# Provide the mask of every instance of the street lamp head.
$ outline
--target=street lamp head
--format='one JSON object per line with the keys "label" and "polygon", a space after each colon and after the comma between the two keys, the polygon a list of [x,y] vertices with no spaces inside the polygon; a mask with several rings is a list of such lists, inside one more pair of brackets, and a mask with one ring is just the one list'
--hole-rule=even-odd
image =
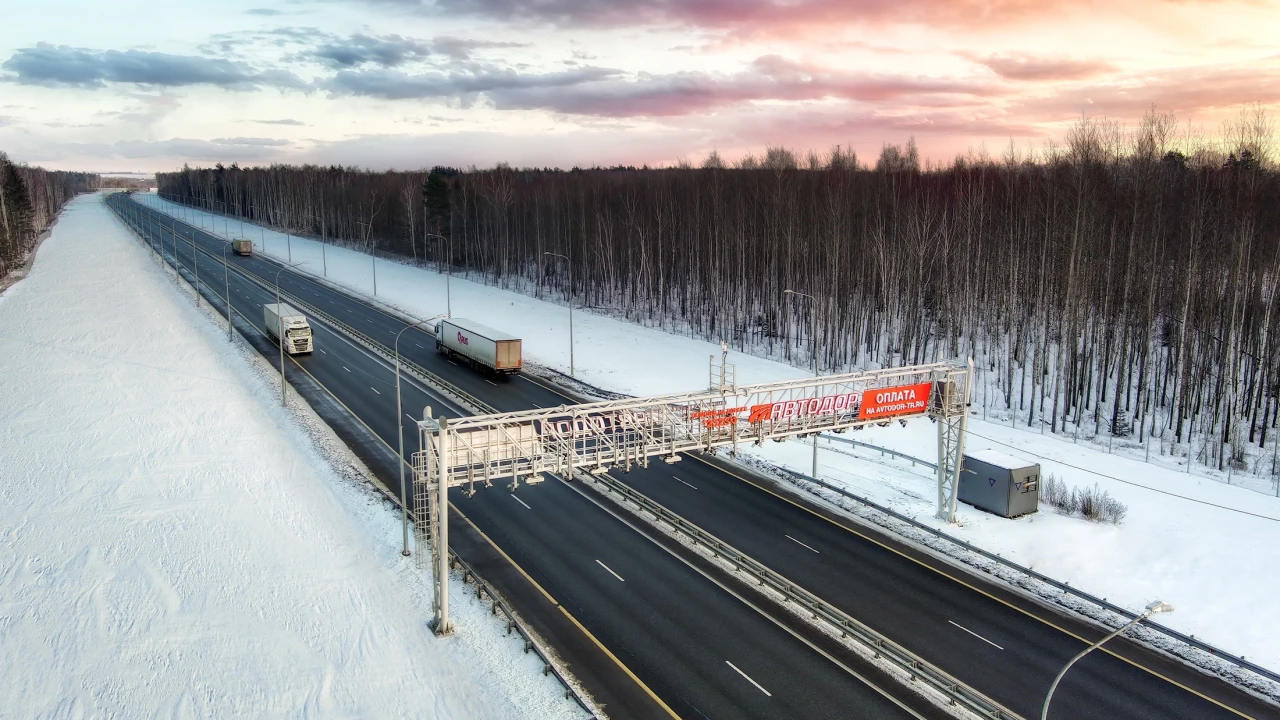
{"label": "street lamp head", "polygon": [[1157,600],[1147,605],[1145,609],[1147,615],[1151,615],[1171,612],[1175,609],[1171,604]]}

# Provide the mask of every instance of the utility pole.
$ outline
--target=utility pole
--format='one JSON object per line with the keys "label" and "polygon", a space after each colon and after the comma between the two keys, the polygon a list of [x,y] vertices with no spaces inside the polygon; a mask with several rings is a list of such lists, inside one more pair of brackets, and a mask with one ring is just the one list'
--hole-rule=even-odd
{"label": "utility pole", "polygon": [[286,389],[284,359],[284,339],[282,315],[280,308],[281,302],[279,284],[280,275],[284,270],[294,268],[305,264],[305,262],[301,262],[294,265],[284,265],[277,272],[275,276],[276,295],[277,305],[276,311],[278,328],[277,337],[279,348],[279,352],[281,392],[282,407],[286,405]]}
{"label": "utility pole", "polygon": [[[811,323],[810,342],[814,376],[819,377],[816,328],[817,299],[811,295],[787,289],[782,293],[808,298],[811,302],[810,307]],[[821,433],[813,433],[812,478],[818,479],[818,445]]]}
{"label": "utility pole", "polygon": [[400,497],[402,508],[403,547],[402,555],[408,557],[411,553],[409,547],[409,529],[407,497],[404,468],[405,464],[404,451],[403,424],[404,413],[402,407],[400,356],[398,349],[398,343],[402,333],[408,329],[420,326],[429,321],[422,320],[404,327],[397,333],[395,343],[395,368],[396,378],[397,420],[399,439],[398,459],[400,480]]}
{"label": "utility pole", "polygon": [[544,255],[560,258],[565,260],[568,268],[568,273],[569,285],[567,297],[569,308],[569,319],[570,323],[569,332],[570,377],[575,377],[574,358],[574,333],[573,310],[573,283],[572,264],[568,256],[544,251]]}

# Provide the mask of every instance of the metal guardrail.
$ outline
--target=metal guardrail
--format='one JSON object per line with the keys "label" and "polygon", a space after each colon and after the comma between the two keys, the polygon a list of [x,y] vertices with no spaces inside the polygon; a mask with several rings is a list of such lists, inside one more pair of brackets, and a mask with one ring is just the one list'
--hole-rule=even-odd
{"label": "metal guardrail", "polygon": [[948,699],[950,704],[961,707],[981,717],[996,720],[1013,720],[1021,717],[951,676],[769,568],[623,483],[605,474],[597,476],[579,472],[578,477],[588,484],[598,488],[607,496],[611,493],[640,510],[653,516],[655,522],[665,523],[691,540],[695,546],[703,546],[763,586],[781,594],[785,599],[808,612],[811,618],[820,620],[839,631],[842,639],[853,639],[876,658],[885,660],[909,677],[912,682],[921,682]]}
{"label": "metal guardrail", "polygon": [[910,462],[913,464],[920,464],[935,470],[937,467],[936,463],[931,462],[889,449],[854,440],[847,438],[824,434],[821,437],[829,442],[833,441],[854,446],[861,447],[879,452],[882,456],[887,455],[893,456]]}
{"label": "metal guardrail", "polygon": [[[780,468],[786,473],[802,481],[816,485],[844,497],[861,503],[943,541],[951,543],[994,562],[1003,567],[1055,588],[1072,597],[1097,606],[1123,618],[1122,625],[1138,616],[1131,611],[1014,562],[963,540],[948,535],[865,497],[854,494],[845,489],[790,469]],[[1250,662],[1243,656],[1233,655],[1210,644],[1147,619],[1141,626],[1153,632],[1160,634],[1273,682],[1280,683],[1280,673]],[[824,438],[863,447],[927,466],[937,468],[933,463],[885,448],[843,438],[824,436]]]}
{"label": "metal guardrail", "polygon": [[588,720],[597,720],[595,713],[576,689],[569,681],[554,665],[539,644],[517,618],[514,612],[471,566],[450,550],[451,566],[462,569],[464,583],[475,581],[477,600],[483,601],[486,594],[492,603],[492,613],[496,616],[500,609],[506,619],[508,636],[514,629],[524,641],[524,652],[533,651],[543,663],[543,675],[551,674],[559,681],[565,691],[564,699],[572,699],[586,712],[591,716]]}
{"label": "metal guardrail", "polygon": [[[552,674],[563,687],[566,699],[573,699],[578,706],[591,717],[586,720],[599,720],[597,716],[581,693],[555,665],[541,645],[517,617],[515,613],[493,588],[467,563],[451,550],[450,555],[451,566],[463,570],[463,583],[474,582],[477,589],[477,599],[482,600],[486,594],[492,603],[492,611],[495,616],[500,609],[506,619],[508,635],[514,630],[524,640],[524,652],[534,651],[543,664],[543,675]],[[369,349],[386,356],[385,348],[368,336],[314,308],[307,303],[290,295],[290,300],[299,305],[304,305],[312,312],[363,344]],[[483,408],[489,407],[414,363],[407,363],[402,356],[401,361],[402,366],[410,365],[423,375],[424,382],[432,383],[426,378],[432,378],[452,389],[450,391],[472,400]],[[265,283],[255,276],[238,268],[238,272],[247,279],[265,288]],[[399,499],[375,484],[385,496],[398,506]],[[206,256],[215,257],[207,249],[199,248]],[[126,221],[128,225],[140,235],[139,230]],[[112,206],[113,211],[121,218],[118,210]],[[244,316],[240,311],[235,311],[237,315]],[[183,272],[184,277],[190,273]]]}

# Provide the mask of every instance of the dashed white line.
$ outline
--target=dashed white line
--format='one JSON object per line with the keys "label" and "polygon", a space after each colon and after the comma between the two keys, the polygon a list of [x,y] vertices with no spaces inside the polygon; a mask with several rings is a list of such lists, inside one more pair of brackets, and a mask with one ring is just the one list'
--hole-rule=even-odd
{"label": "dashed white line", "polygon": [[699,489],[698,488],[674,475],[672,477],[678,481],[695,490]]}
{"label": "dashed white line", "polygon": [[611,574],[621,582],[626,582],[623,578],[597,558],[596,562],[603,568]]}
{"label": "dashed white line", "polygon": [[949,623],[958,628],[989,644],[998,649],[1003,650],[1004,648],[974,632],[952,621],[948,620]]}
{"label": "dashed white line", "polygon": [[771,693],[770,693],[758,683],[735,665],[730,661],[726,660],[726,663],[744,678],[747,680],[768,697],[772,697]]}
{"label": "dashed white line", "polygon": [[815,553],[820,554],[820,552],[812,547],[796,539],[789,535],[784,535],[785,537],[802,546],[814,552]]}
{"label": "dashed white line", "polygon": [[380,395],[382,393],[375,388],[371,387],[371,391],[372,389],[375,393]]}
{"label": "dashed white line", "polygon": [[418,422],[415,418],[405,413],[405,417],[409,419],[410,421],[414,423]]}
{"label": "dashed white line", "polygon": [[350,373],[351,372],[350,369],[345,366],[343,366],[344,370],[345,370]]}
{"label": "dashed white line", "polygon": [[324,354],[327,354],[326,350],[320,349],[320,352]]}
{"label": "dashed white line", "polygon": [[517,496],[513,494],[509,495],[526,508],[531,510],[530,506]]}
{"label": "dashed white line", "polygon": [[484,381],[496,387],[497,385],[497,384],[487,379]]}

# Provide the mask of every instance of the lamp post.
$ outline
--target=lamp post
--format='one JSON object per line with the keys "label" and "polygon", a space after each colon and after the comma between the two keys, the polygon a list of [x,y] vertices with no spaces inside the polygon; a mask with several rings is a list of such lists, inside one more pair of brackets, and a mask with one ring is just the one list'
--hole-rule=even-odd
{"label": "lamp post", "polygon": [[573,286],[572,264],[570,260],[567,256],[550,252],[544,252],[544,255],[564,259],[568,268],[569,285],[567,298],[569,307],[570,330],[569,337],[570,361],[570,373],[571,377],[575,377],[574,366],[574,337],[573,314],[573,300],[572,296]]}
{"label": "lamp post", "polygon": [[277,307],[276,311],[278,328],[277,339],[280,350],[279,360],[280,364],[281,386],[281,394],[282,406],[286,406],[286,389],[284,369],[284,338],[282,320],[282,314],[279,307],[281,303],[279,284],[279,279],[280,275],[284,270],[294,268],[305,264],[305,262],[301,262],[296,264],[284,265],[276,272],[275,279]]}
{"label": "lamp post", "polygon": [[376,272],[376,239],[372,238],[372,228],[371,223],[367,223],[359,221],[355,221],[357,224],[368,228],[366,237],[371,243],[371,263],[372,271],[373,293],[376,298],[377,295]]}
{"label": "lamp post", "polygon": [[224,239],[223,244],[222,256],[224,267],[224,297],[227,308],[228,338],[229,343],[233,341],[232,311],[231,304],[231,299],[229,291],[229,277],[227,257],[226,252],[232,245],[232,241]]}
{"label": "lamp post", "polygon": [[1100,647],[1108,641],[1151,616],[1159,613],[1172,612],[1174,609],[1172,605],[1161,601],[1155,601],[1146,606],[1143,612],[1128,623],[1107,635],[1072,658],[1056,676],[1048,692],[1042,708],[1041,720],[1047,720],[1050,701],[1058,685],[1066,673],[1073,665],[1087,654]]}
{"label": "lamp post", "polygon": [[327,260],[325,247],[326,245],[326,235],[325,222],[322,215],[308,215],[311,217],[320,221],[321,227],[322,253],[323,274],[327,279]]}
{"label": "lamp post", "polygon": [[435,233],[425,233],[426,236],[438,238],[445,241],[447,244],[449,260],[446,264],[446,294],[447,308],[446,317],[451,317],[451,259],[452,255],[451,250],[451,239]]}
{"label": "lamp post", "polygon": [[402,508],[403,547],[402,555],[408,557],[411,553],[409,547],[409,526],[407,506],[407,494],[404,467],[403,418],[401,387],[400,355],[398,349],[398,343],[402,333],[408,329],[420,326],[429,321],[423,320],[406,326],[397,333],[395,341],[395,361],[397,412],[397,421],[399,436],[399,454],[400,496]]}
{"label": "lamp post", "polygon": [[[787,289],[783,291],[784,295],[793,295],[808,298],[811,302],[811,329],[810,334],[811,354],[815,378],[819,376],[817,352],[816,323],[816,309],[817,299],[811,295]],[[812,478],[818,479],[818,444],[821,432],[814,433],[813,440],[812,473]]]}

